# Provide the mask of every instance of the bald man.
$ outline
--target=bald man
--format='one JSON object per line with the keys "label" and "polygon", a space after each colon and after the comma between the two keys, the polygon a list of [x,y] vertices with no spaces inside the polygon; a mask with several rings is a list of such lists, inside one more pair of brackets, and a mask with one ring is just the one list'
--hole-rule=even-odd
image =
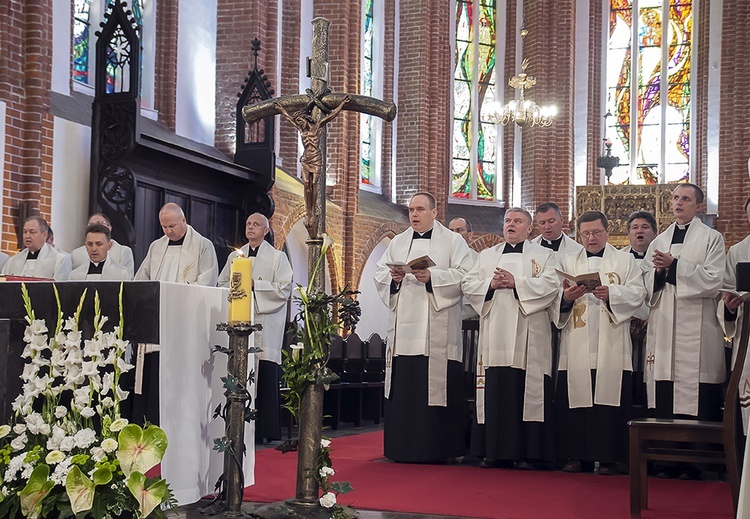
{"label": "bald man", "polygon": [[174,203],[166,203],[159,212],[159,219],[164,235],[150,244],[148,252],[135,276],[136,280],[154,280],[188,284],[197,284],[207,286],[216,286],[218,274],[218,265],[215,250],[211,241],[201,235],[187,223],[182,207]]}
{"label": "bald man", "polygon": [[[257,377],[257,395],[254,403],[257,411],[255,424],[257,441],[281,439],[281,430],[279,418],[279,393],[281,354],[286,322],[287,302],[291,294],[293,274],[290,263],[286,255],[269,244],[265,239],[270,230],[268,219],[260,213],[254,213],[246,219],[246,237],[249,242],[240,249],[242,257],[254,257],[252,266],[254,311],[254,323],[262,325],[262,330],[254,333],[255,345],[263,349],[255,358],[255,370]],[[230,254],[225,266],[220,275],[218,285],[222,287],[229,287],[231,263],[241,254],[236,251]]]}

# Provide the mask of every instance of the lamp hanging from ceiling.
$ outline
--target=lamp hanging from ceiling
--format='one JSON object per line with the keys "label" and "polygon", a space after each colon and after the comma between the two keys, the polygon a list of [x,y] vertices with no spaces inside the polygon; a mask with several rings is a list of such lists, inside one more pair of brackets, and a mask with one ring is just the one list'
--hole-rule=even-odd
{"label": "lamp hanging from ceiling", "polygon": [[[522,58],[521,67],[521,73],[511,78],[507,83],[512,87],[520,91],[518,98],[510,101],[500,109],[499,120],[503,126],[513,122],[522,128],[527,126],[532,127],[536,125],[546,127],[551,125],[557,113],[557,108],[553,105],[541,107],[532,100],[525,98],[525,92],[533,87],[537,82],[535,77],[526,73],[529,63],[528,58]],[[521,55],[523,56],[523,40],[529,32],[524,25],[520,28],[521,42]]]}

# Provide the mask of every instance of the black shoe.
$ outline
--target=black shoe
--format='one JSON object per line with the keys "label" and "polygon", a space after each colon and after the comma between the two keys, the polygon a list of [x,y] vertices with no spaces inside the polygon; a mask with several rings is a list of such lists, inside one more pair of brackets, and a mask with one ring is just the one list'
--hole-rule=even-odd
{"label": "black shoe", "polygon": [[564,472],[571,473],[579,473],[583,471],[582,464],[580,460],[570,460],[560,469]]}
{"label": "black shoe", "polygon": [[515,462],[515,469],[520,470],[533,470],[535,469],[535,465],[531,462],[526,460],[523,460]]}

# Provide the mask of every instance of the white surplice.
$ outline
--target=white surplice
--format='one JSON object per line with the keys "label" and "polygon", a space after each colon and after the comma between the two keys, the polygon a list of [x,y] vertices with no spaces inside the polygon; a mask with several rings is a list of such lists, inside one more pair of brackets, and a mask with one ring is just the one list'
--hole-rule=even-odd
{"label": "white surplice", "polygon": [[[567,372],[569,408],[590,407],[594,404],[600,405],[619,406],[621,401],[622,371],[632,371],[632,346],[630,332],[630,320],[643,304],[646,295],[641,272],[633,255],[616,249],[611,244],[606,244],[603,257],[587,257],[586,250],[559,258],[562,271],[574,275],[598,271],[602,284],[609,287],[609,306],[589,292],[575,301],[572,311],[561,314],[556,324],[562,330],[559,370]],[[592,400],[591,369],[596,369],[596,382]]]}
{"label": "white surplice", "polygon": [[2,271],[2,269],[7,261],[8,261],[9,257],[8,255],[2,252],[0,252],[0,271]]}
{"label": "white surplice", "polygon": [[[738,262],[750,262],[750,235],[729,248],[726,259],[723,281],[723,288],[736,291],[737,286],[736,267]],[[718,304],[717,315],[727,338],[731,338],[735,347],[740,339],[739,332],[742,328],[743,314],[743,305],[737,309],[736,320],[728,322],[725,318],[725,306],[723,300]],[[746,358],[739,384],[739,397],[744,400],[750,400],[750,364]],[[744,433],[747,434],[750,421],[750,407],[741,405]],[[736,347],[732,353],[732,367],[736,359]]]}
{"label": "white surplice", "polygon": [[[114,260],[117,263],[128,270],[130,275],[131,280],[134,276],[134,259],[132,251],[129,247],[120,244],[115,240],[111,240],[112,246],[107,255],[108,259]],[[89,257],[87,252],[85,246],[80,246],[70,253],[72,269],[76,269],[82,265],[88,265],[89,261]]]}
{"label": "white surplice", "polygon": [[46,242],[39,251],[37,259],[27,261],[28,253],[28,248],[24,248],[6,262],[2,270],[2,275],[10,275],[25,276],[54,279],[56,281],[63,281],[68,280],[71,270],[71,264],[69,255],[59,252],[48,244]]}
{"label": "white surplice", "polygon": [[[648,306],[645,300],[639,309],[633,316],[634,318],[642,320],[647,320],[650,312],[650,308]],[[638,258],[633,255],[631,251],[632,249],[630,245],[628,245],[619,250],[629,254],[634,257],[636,263],[639,268],[644,258]]]}
{"label": "white surplice", "polygon": [[[476,410],[478,423],[483,424],[485,415],[484,370],[491,367],[511,367],[527,371],[524,396],[523,421],[544,422],[544,375],[551,375],[551,333],[549,307],[556,299],[560,285],[555,269],[558,265],[554,252],[535,243],[526,241],[522,253],[503,253],[505,243],[483,250],[474,266],[464,278],[462,288],[466,298],[480,315],[479,346],[477,357],[477,385]],[[496,289],[489,301],[485,301],[495,269],[498,266],[512,273],[515,279],[515,295],[513,289]]]}
{"label": "white surplice", "polygon": [[[461,323],[461,280],[472,264],[472,257],[468,246],[462,236],[435,222],[433,227],[431,239],[412,239],[414,232],[411,228],[396,236],[378,262],[375,280],[379,295],[390,311],[387,344],[385,394],[389,398],[391,378],[391,361],[393,356],[404,355],[420,355],[429,357],[428,368],[428,406],[446,406],[447,398],[446,384],[448,360],[462,360]],[[395,294],[390,293],[392,278],[387,263],[406,262],[427,254],[437,266],[430,268],[432,292],[427,292],[425,284],[418,281],[413,274],[407,274]]]}
{"label": "white surplice", "polygon": [[[553,251],[560,255],[564,255],[579,252],[583,247],[582,245],[564,233],[563,232],[561,241],[558,251]],[[533,239],[532,242],[537,244],[542,245],[543,236],[540,234]]]}
{"label": "white surplice", "polygon": [[[676,224],[672,224],[652,241],[641,265],[650,313],[647,334],[646,363],[644,377],[647,383],[648,408],[655,408],[655,381],[674,381],[674,414],[698,415],[699,382],[717,384],[725,381],[723,333],[717,317],[717,303],[725,266],[724,238],[720,233],[694,218],[689,225],[683,244],[671,244]],[[655,269],[652,258],[655,249],[670,253],[677,259],[676,286],[668,283],[660,290],[654,290]]]}
{"label": "white surplice", "polygon": [[88,274],[89,267],[89,263],[81,265],[73,270],[68,280],[75,281],[129,281],[133,279],[132,273],[126,268],[110,258],[108,256],[102,268],[102,274]]}
{"label": "white surplice", "polygon": [[[259,359],[271,361],[277,364],[281,363],[281,353],[286,323],[287,303],[291,294],[293,274],[292,269],[286,254],[276,249],[264,240],[259,246],[256,257],[253,258],[252,268],[254,303],[254,324],[262,324],[263,330],[254,333],[255,345],[263,350],[259,355]],[[226,263],[219,277],[218,283],[219,287],[229,287],[230,265],[239,254],[234,250],[229,256]],[[247,244],[240,249],[246,258],[249,253],[249,245]]]}
{"label": "white surplice", "polygon": [[164,281],[189,284],[197,284],[207,286],[216,286],[218,274],[218,267],[216,253],[212,243],[188,225],[182,246],[169,246],[169,238],[164,236],[152,242],[144,259],[135,277],[136,280]]}

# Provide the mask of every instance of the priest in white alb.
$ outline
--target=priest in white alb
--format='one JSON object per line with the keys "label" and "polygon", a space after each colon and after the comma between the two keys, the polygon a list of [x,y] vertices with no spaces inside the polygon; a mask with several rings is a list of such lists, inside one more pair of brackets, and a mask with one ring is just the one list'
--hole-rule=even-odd
{"label": "priest in white alb", "polygon": [[578,252],[583,248],[580,244],[563,232],[563,223],[561,210],[558,205],[553,202],[546,202],[539,205],[536,209],[535,218],[540,234],[533,239],[534,242],[552,250],[560,255]]}
{"label": "priest in white alb", "polygon": [[87,226],[84,245],[87,253],[88,262],[74,269],[71,273],[69,280],[94,281],[130,281],[133,277],[132,273],[109,256],[113,244],[109,227],[98,223]]}
{"label": "priest in white alb", "polygon": [[165,281],[186,284],[197,284],[207,286],[216,286],[218,275],[218,267],[216,253],[212,242],[199,234],[192,226],[188,225],[182,209],[176,203],[166,203],[159,212],[160,225],[165,235],[151,243],[146,256],[136,274],[135,280]]}
{"label": "priest in white alb", "polygon": [[56,281],[64,281],[68,279],[71,271],[70,257],[66,254],[59,252],[47,243],[48,225],[44,219],[38,216],[31,216],[25,220],[23,228],[23,241],[25,248],[9,259],[2,268],[2,275],[10,275],[52,279]]}
{"label": "priest in white alb", "polygon": [[553,251],[528,240],[533,224],[531,215],[523,208],[506,209],[503,230],[505,242],[481,251],[475,265],[464,278],[462,288],[467,300],[479,314],[479,347],[477,355],[476,417],[471,436],[471,454],[484,458],[482,465],[486,467],[511,465],[514,461],[518,469],[532,469],[537,462],[554,462],[553,398],[550,315],[548,311],[556,299],[560,284],[555,270],[558,263]]}
{"label": "priest in white alb", "polygon": [[253,297],[254,301],[253,322],[262,325],[262,330],[254,333],[254,345],[263,350],[255,356],[255,367],[257,392],[254,403],[257,413],[255,423],[256,440],[281,440],[281,429],[279,417],[279,386],[281,375],[282,348],[286,323],[287,305],[292,289],[293,272],[289,261],[285,253],[276,249],[264,239],[270,230],[268,219],[260,213],[254,213],[247,218],[245,232],[248,242],[239,250],[231,253],[219,277],[218,286],[229,287],[231,264],[240,254],[245,257],[252,257]]}
{"label": "priest in white alb", "polygon": [[[460,281],[473,262],[469,248],[462,236],[452,232],[435,220],[437,214],[436,201],[430,193],[416,193],[409,202],[410,228],[393,238],[377,265],[375,280],[379,295],[390,311],[386,358],[384,453],[386,457],[398,462],[438,462],[464,455],[467,413],[462,387],[461,294]],[[416,268],[407,273],[403,265],[427,255],[435,265],[428,268]]]}
{"label": "priest in white alb", "polygon": [[678,184],[672,195],[672,208],[676,221],[653,240],[641,265],[650,313],[647,334],[646,363],[645,373],[648,409],[654,409],[657,417],[670,418],[674,417],[721,421],[722,385],[726,377],[724,354],[724,335],[717,317],[717,306],[725,268],[725,248],[723,235],[702,223],[696,215],[703,205],[704,197],[702,190],[693,184]]}
{"label": "priest in white alb", "polygon": [[[130,279],[133,278],[135,270],[133,253],[131,248],[120,244],[116,240],[110,239],[111,247],[107,255],[108,259],[112,260],[128,270],[130,275]],[[88,265],[90,260],[85,244],[73,250],[70,254],[73,269],[76,269],[82,265]],[[102,213],[95,213],[90,216],[86,227],[96,224],[103,225],[109,229],[111,237],[112,227],[109,218]]]}
{"label": "priest in white alb", "polygon": [[560,257],[560,271],[573,276],[595,272],[601,284],[589,292],[585,284],[576,284],[564,279],[559,306],[560,312],[556,324],[561,330],[561,350],[555,400],[558,458],[565,462],[563,471],[580,472],[584,466],[590,468],[599,461],[599,474],[612,475],[616,473],[616,463],[626,463],[628,441],[627,422],[631,418],[633,401],[632,378],[632,348],[630,332],[630,320],[644,303],[646,293],[641,272],[633,255],[617,249],[608,243],[608,220],[600,211],[587,211],[577,218],[577,228],[585,250]]}

